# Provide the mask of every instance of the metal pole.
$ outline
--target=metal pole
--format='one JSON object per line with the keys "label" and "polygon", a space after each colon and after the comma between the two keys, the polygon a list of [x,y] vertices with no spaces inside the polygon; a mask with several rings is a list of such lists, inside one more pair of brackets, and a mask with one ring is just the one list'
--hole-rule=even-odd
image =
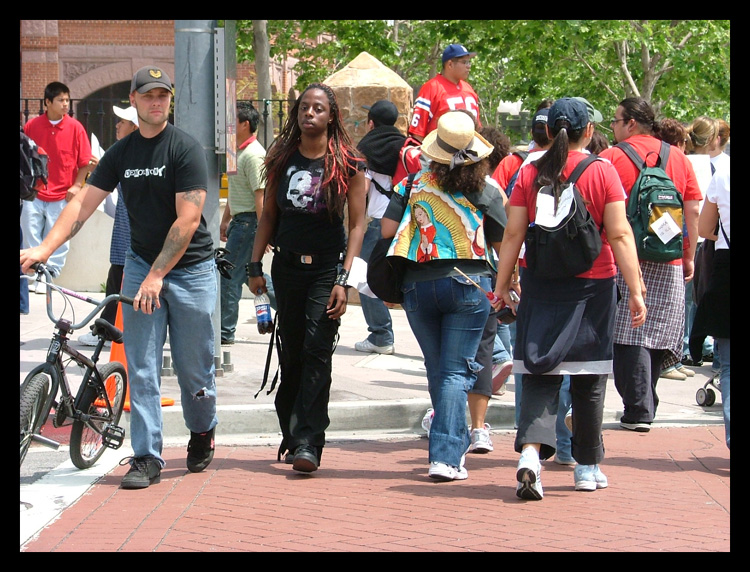
{"label": "metal pole", "polygon": [[[174,107],[175,125],[195,137],[204,148],[208,167],[208,190],[203,215],[216,247],[220,243],[219,234],[220,218],[219,207],[219,158],[216,152],[214,132],[215,125],[214,116],[214,37],[216,25],[216,20],[175,20],[175,90]],[[219,275],[216,271],[217,289],[216,309],[214,313],[215,349],[215,356],[220,356],[220,316]],[[223,374],[222,368],[217,368],[217,377]]]}

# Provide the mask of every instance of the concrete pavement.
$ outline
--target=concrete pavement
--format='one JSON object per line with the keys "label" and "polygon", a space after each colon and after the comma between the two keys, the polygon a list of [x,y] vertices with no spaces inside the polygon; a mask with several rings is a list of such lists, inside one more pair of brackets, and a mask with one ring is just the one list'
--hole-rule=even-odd
{"label": "concrete pavement", "polygon": [[[542,475],[546,494],[541,504],[518,501],[514,494],[516,455],[513,451],[514,383],[510,379],[505,395],[493,397],[486,420],[493,426],[494,453],[468,456],[469,480],[436,485],[427,478],[427,442],[419,425],[429,402],[420,351],[401,308],[393,311],[396,355],[362,355],[352,347],[368,333],[359,305],[352,304],[344,317],[334,361],[328,441],[319,471],[301,476],[275,460],[279,437],[272,395],[259,391],[270,337],[257,334],[251,298],[242,298],[236,344],[219,350],[217,454],[209,469],[199,474],[188,473],[183,462],[187,440],[175,375],[163,376],[163,396],[175,398],[176,405],[163,408],[167,463],[161,483],[141,492],[117,489],[126,468],[114,465],[108,474],[96,477],[83,496],[22,542],[22,551],[108,550],[411,551],[551,550],[556,551],[725,551],[729,550],[729,452],[725,447],[720,395],[712,407],[700,407],[694,396],[710,377],[710,367],[697,368],[696,376],[683,381],[660,380],[658,417],[650,434],[637,434],[617,428],[622,404],[610,378],[605,408],[605,470],[611,487],[588,494],[573,491],[572,470],[547,462]],[[31,294],[31,314],[20,317],[20,377],[44,358],[52,329],[41,296]],[[531,506],[538,506],[540,518],[530,515]],[[127,443],[115,456],[127,456]]]}

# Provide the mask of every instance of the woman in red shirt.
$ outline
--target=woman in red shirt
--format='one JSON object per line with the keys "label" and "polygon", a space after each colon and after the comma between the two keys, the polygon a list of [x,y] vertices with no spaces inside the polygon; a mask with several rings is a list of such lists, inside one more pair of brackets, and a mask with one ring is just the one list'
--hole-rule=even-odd
{"label": "woman in red shirt", "polygon": [[[592,217],[603,231],[601,252],[589,270],[577,276],[557,279],[541,279],[525,268],[521,274],[522,289],[511,283],[515,262],[518,258],[530,223],[535,222],[537,193],[542,186],[549,185],[559,194],[566,179],[586,156],[585,149],[594,131],[585,103],[572,98],[561,98],[550,107],[547,130],[554,140],[550,149],[539,159],[521,171],[510,199],[508,222],[500,252],[496,294],[517,313],[517,335],[514,350],[514,370],[523,374],[523,389],[515,450],[521,454],[517,470],[517,497],[529,500],[541,500],[543,493],[540,477],[541,461],[553,456],[556,448],[556,416],[559,392],[564,375],[570,375],[573,415],[572,455],[577,463],[574,473],[576,490],[591,491],[608,486],[607,479],[599,468],[604,452],[601,430],[607,378],[612,371],[612,338],[617,300],[615,260],[631,289],[628,302],[632,327],[642,326],[646,313],[633,234],[625,214],[625,195],[616,172],[609,162],[595,160],[583,173],[576,184]],[[523,290],[520,303],[515,305],[510,296],[511,287],[518,295]]]}

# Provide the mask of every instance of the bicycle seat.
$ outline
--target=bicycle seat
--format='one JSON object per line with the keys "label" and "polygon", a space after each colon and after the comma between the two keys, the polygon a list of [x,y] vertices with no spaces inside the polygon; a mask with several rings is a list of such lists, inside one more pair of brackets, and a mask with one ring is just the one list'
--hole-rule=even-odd
{"label": "bicycle seat", "polygon": [[118,343],[122,343],[123,334],[121,330],[104,319],[102,318],[97,318],[92,329],[93,335],[103,338],[108,341]]}

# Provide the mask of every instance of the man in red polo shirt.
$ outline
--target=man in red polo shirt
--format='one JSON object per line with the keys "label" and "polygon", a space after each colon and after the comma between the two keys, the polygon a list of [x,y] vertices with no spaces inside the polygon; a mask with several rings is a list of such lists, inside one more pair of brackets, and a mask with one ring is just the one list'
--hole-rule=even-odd
{"label": "man in red polo shirt", "polygon": [[[45,88],[44,95],[45,113],[28,121],[24,127],[25,133],[47,152],[49,159],[47,189],[39,191],[35,200],[24,203],[21,218],[25,248],[38,246],[50,231],[65,206],[82,187],[90,168],[92,156],[90,142],[85,129],[81,123],[69,115],[70,103],[70,90],[65,84],[56,81],[48,84]],[[59,276],[69,251],[69,241],[65,241],[49,258],[47,264],[50,271],[54,276]],[[37,293],[44,294],[46,289],[41,283],[35,282]]]}

